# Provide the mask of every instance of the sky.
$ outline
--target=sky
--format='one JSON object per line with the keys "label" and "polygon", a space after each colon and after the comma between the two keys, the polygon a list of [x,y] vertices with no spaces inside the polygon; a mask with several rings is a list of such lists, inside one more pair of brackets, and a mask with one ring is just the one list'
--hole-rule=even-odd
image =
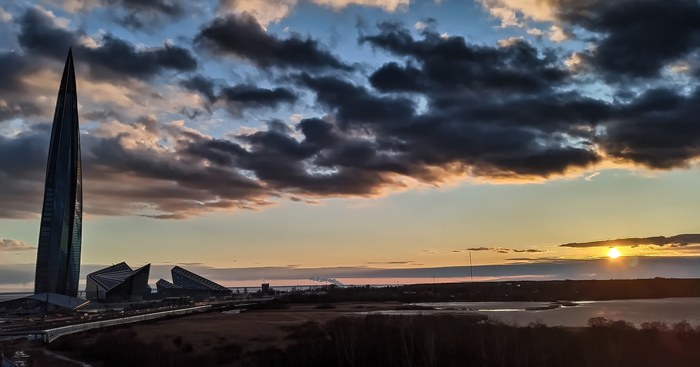
{"label": "sky", "polygon": [[[322,283],[335,280],[350,284],[466,280],[470,258],[481,280],[696,276],[700,252],[700,207],[698,158],[700,154],[700,2],[694,0],[216,0],[196,2],[181,0],[8,0],[0,5],[0,242],[0,290],[32,289],[45,166],[55,98],[68,47],[72,47],[76,66],[83,164],[84,210],[82,274],[123,260],[134,267],[153,263],[152,281],[165,276],[174,264],[191,268],[226,285]],[[605,256],[614,245],[624,257],[614,260]]]}

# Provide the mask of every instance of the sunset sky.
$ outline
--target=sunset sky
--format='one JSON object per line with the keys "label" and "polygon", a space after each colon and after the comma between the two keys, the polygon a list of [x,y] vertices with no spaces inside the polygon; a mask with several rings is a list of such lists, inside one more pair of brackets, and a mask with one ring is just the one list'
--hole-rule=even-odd
{"label": "sunset sky", "polygon": [[[172,264],[188,266],[227,285],[256,284],[262,279],[284,284],[314,283],[308,278],[336,278],[348,283],[465,279],[470,251],[474,265],[484,266],[480,279],[700,276],[700,213],[700,87],[700,1],[694,0],[212,0],[8,0],[0,6],[0,291],[32,288],[46,157],[56,94],[68,47],[72,45],[76,66],[84,179],[83,273],[124,260],[133,266],[154,263],[153,280],[165,275]],[[604,259],[612,245],[623,254],[619,260]]]}

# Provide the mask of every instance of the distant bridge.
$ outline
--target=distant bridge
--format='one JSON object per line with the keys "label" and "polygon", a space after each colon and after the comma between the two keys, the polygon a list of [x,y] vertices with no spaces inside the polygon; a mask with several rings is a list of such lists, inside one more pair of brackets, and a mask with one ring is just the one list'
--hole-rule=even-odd
{"label": "distant bridge", "polygon": [[179,316],[210,311],[211,305],[200,306],[156,312],[107,320],[89,322],[53,328],[18,331],[10,331],[0,332],[0,338],[7,337],[33,337],[36,339],[41,339],[46,343],[50,343],[62,336],[94,329],[98,329],[107,327],[159,319],[172,316]]}

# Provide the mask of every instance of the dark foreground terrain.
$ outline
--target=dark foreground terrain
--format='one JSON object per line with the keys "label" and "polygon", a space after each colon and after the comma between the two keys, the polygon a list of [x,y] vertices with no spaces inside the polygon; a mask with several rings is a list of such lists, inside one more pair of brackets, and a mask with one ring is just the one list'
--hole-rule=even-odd
{"label": "dark foreground terrain", "polygon": [[601,318],[591,319],[587,328],[565,328],[536,325],[517,327],[480,321],[476,317],[447,315],[435,316],[373,316],[331,318],[323,324],[312,321],[280,327],[283,340],[257,340],[254,347],[244,341],[225,338],[193,343],[186,330],[168,330],[170,337],[145,338],[143,329],[133,328],[117,329],[95,334],[74,335],[63,338],[51,346],[52,351],[98,366],[295,366],[303,367],[328,366],[445,366],[572,366],[590,367],[623,366],[697,366],[700,359],[700,331],[683,322],[669,326],[657,323],[647,323],[637,328],[623,321],[609,321]]}
{"label": "dark foreground terrain", "polygon": [[486,321],[486,316],[468,312],[415,316],[366,315],[367,312],[422,308],[405,303],[423,301],[562,301],[688,297],[700,297],[700,279],[647,279],[635,280],[465,283],[416,285],[378,288],[368,287],[330,287],[314,292],[288,294],[280,299],[239,314],[215,312],[161,320],[64,336],[47,347],[33,341],[0,342],[0,352],[11,357],[18,353],[28,355],[25,366],[92,366],[96,367],[161,366],[304,366],[412,367],[431,366],[520,366],[614,367],[621,366],[700,366],[700,329],[683,322],[671,325],[644,323],[636,327],[626,322],[592,318],[584,328],[547,327],[537,324],[519,327]]}

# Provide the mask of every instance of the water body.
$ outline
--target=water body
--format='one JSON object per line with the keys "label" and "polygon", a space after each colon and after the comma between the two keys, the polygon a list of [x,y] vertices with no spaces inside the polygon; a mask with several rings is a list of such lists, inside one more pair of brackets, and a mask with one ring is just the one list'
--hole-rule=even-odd
{"label": "water body", "polygon": [[555,309],[541,310],[525,310],[540,307],[546,307],[550,303],[534,302],[453,302],[419,303],[413,304],[419,306],[432,307],[436,310],[416,310],[378,311],[373,313],[404,315],[409,314],[470,313],[478,313],[487,315],[492,319],[515,325],[527,325],[534,322],[539,322],[549,326],[560,326],[577,327],[586,326],[589,319],[593,317],[602,317],[613,320],[625,320],[638,326],[644,322],[660,321],[670,325],[677,322],[686,321],[692,325],[700,326],[700,298],[667,298],[665,299],[615,300],[607,301],[580,301],[575,303],[579,306],[563,306]]}

